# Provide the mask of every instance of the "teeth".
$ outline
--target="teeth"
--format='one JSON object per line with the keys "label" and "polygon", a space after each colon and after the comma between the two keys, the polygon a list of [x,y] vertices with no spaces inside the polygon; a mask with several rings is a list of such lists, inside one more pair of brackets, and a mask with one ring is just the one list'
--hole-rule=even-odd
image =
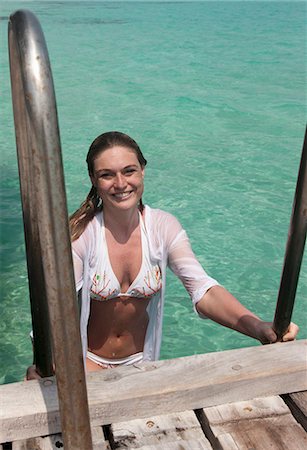
{"label": "teeth", "polygon": [[121,199],[129,196],[131,192],[125,192],[121,193],[113,194],[116,198],[120,198]]}

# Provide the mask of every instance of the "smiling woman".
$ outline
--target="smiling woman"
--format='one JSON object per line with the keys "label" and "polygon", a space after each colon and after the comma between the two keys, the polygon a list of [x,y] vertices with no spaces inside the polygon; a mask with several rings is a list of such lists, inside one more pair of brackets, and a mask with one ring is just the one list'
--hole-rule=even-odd
{"label": "smiling woman", "polygon": [[93,186],[97,189],[97,193],[101,199],[104,206],[108,205],[110,208],[120,206],[125,209],[129,209],[133,204],[137,205],[141,198],[144,187],[143,181],[144,175],[144,169],[138,161],[134,152],[131,150],[121,146],[116,146],[107,150],[98,156],[94,161],[94,172],[91,178]]}
{"label": "smiling woman", "polygon": [[[141,196],[143,192],[143,187],[144,169],[147,163],[137,143],[126,134],[117,132],[109,132],[98,136],[92,143],[89,150],[86,161],[88,166],[88,172],[92,183],[92,187],[85,201],[81,206],[71,217],[71,231],[73,240],[80,236],[88,223],[97,211],[102,210],[103,202],[103,198],[107,202],[112,199],[118,203],[127,199],[130,194],[134,193],[134,198],[139,204],[140,212],[143,208]],[[133,185],[137,179],[137,190]],[[107,158],[103,153],[107,151]],[[125,189],[130,185],[130,189]]]}
{"label": "smiling woman", "polygon": [[[81,297],[81,310],[80,323],[84,360],[88,371],[133,364],[147,360],[157,360],[160,354],[166,273],[167,266],[179,277],[189,294],[197,313],[202,317],[207,317],[225,326],[257,339],[263,343],[275,342],[277,338],[270,323],[263,321],[243,306],[225,289],[206,273],[195,257],[186,234],[177,219],[169,213],[143,205],[142,199],[146,161],[137,143],[123,132],[107,132],[96,138],[90,147],[87,157],[88,170],[92,186],[86,200],[70,219],[76,288]],[[294,339],[298,331],[296,324],[291,324],[283,340]],[[28,378],[32,377],[34,371],[28,371]]]}

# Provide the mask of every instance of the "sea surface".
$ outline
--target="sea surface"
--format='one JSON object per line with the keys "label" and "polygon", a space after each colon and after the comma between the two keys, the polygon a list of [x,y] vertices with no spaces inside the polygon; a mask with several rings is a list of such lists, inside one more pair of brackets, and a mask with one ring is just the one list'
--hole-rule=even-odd
{"label": "sea surface", "polygon": [[[188,232],[194,250],[205,269],[244,304],[265,320],[273,321],[306,122],[306,2],[233,2],[229,1],[193,2],[65,2],[24,2],[0,0],[0,49],[1,249],[0,348],[0,384],[21,380],[27,366],[33,361],[29,333],[31,322],[22,218],[8,64],[7,33],[8,16],[17,9],[29,9],[36,15],[44,31],[52,67],[58,109],[69,213],[75,210],[85,197],[90,187],[85,162],[88,146],[98,134],[108,130],[121,130],[131,135],[140,145],[148,161],[144,202],[175,214]],[[190,300],[181,283],[169,272],[167,290],[162,351],[162,359],[256,345],[256,341],[206,320],[200,320],[193,311]],[[301,327],[299,338],[306,338],[307,260],[304,256],[292,319]]]}

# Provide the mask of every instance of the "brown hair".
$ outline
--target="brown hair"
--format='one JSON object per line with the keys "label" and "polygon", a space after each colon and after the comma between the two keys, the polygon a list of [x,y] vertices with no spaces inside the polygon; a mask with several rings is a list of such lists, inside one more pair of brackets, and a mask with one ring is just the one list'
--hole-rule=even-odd
{"label": "brown hair", "polygon": [[[115,146],[120,146],[128,148],[134,151],[142,168],[146,166],[147,162],[143,155],[139,146],[131,137],[126,134],[116,131],[112,131],[101,134],[93,141],[89,149],[86,160],[88,168],[89,176],[93,175],[94,169],[94,161],[100,153]],[[97,212],[101,211],[103,207],[102,201],[98,195],[96,187],[92,186],[90,191],[85,200],[75,212],[71,215],[69,219],[71,236],[72,241],[78,239],[85,229],[89,222],[93,219]],[[139,207],[142,212],[143,209],[143,204],[141,199]]]}

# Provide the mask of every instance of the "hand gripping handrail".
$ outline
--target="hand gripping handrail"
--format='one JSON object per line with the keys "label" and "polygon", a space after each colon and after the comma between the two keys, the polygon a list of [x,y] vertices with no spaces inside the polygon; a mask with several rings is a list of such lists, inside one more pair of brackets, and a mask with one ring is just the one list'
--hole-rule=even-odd
{"label": "hand gripping handrail", "polygon": [[[37,19],[30,11],[18,10],[9,17],[9,49],[12,95],[24,223],[33,326],[35,338],[48,343],[35,350],[35,359],[43,376],[50,375],[52,368],[51,350],[48,344],[49,322],[52,340],[64,446],[66,450],[92,450],[92,444],[84,368],[82,354],[78,312],[73,271],[63,170],[56,104],[52,76],[46,44],[42,30]],[[46,352],[46,358],[42,357],[41,352]],[[42,326],[38,323],[43,316]]]}
{"label": "hand gripping handrail", "polygon": [[280,341],[286,332],[290,323],[293,310],[296,292],[304,249],[306,239],[307,221],[307,130],[305,130],[305,136],[302,151],[301,158],[293,204],[292,213],[290,223],[282,273],[275,312],[273,327]]}

